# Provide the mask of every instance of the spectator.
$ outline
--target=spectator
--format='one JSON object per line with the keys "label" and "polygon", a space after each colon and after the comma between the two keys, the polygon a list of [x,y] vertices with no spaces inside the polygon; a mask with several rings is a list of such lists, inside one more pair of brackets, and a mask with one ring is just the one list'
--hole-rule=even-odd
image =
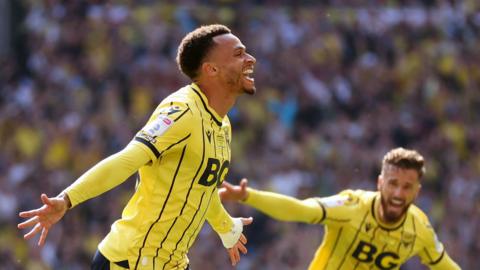
{"label": "spectator", "polygon": [[[374,188],[375,183],[369,181],[380,166],[370,158],[397,146],[419,149],[429,161],[419,205],[429,216],[440,238],[463,269],[475,269],[480,221],[478,207],[480,164],[480,74],[477,67],[480,62],[480,4],[476,1],[388,1],[369,1],[370,5],[360,6],[357,1],[322,1],[321,5],[306,1],[289,1],[291,5],[280,5],[272,1],[226,1],[222,8],[213,8],[214,1],[204,1],[205,5],[195,6],[186,1],[171,3],[149,1],[96,4],[83,2],[51,0],[46,2],[24,1],[27,15],[23,23],[28,54],[25,68],[11,57],[0,61],[0,167],[3,173],[0,182],[0,202],[20,210],[36,207],[38,189],[54,195],[102,157],[117,151],[131,139],[148,111],[174,89],[186,83],[173,62],[176,45],[183,35],[198,25],[216,22],[228,24],[255,53],[259,64],[255,73],[258,91],[257,103],[239,101],[231,116],[234,133],[232,179],[248,175],[253,186],[258,188],[277,187],[283,179],[295,179],[289,194],[298,197],[321,196],[335,193],[345,188]],[[120,214],[121,207],[132,192],[132,185],[125,185],[71,213],[52,234],[44,249],[39,250],[14,239],[0,237],[0,267],[10,269],[86,269],[98,241],[107,233],[106,229]],[[246,233],[263,241],[251,241],[249,254],[239,265],[239,269],[304,269],[323,233],[304,225],[286,225],[265,219]],[[215,254],[216,236],[206,228],[192,251],[191,269],[227,269],[228,260]],[[11,225],[19,222],[7,206],[0,209],[0,235],[13,235]],[[252,215],[251,210],[231,205],[234,215]],[[414,260],[401,269],[423,269]],[[106,138],[107,144],[95,141],[96,137]],[[29,141],[31,147],[22,149],[23,141]],[[291,238],[304,245],[293,247]],[[59,245],[68,236],[70,245]],[[268,231],[269,238],[259,234]]]}

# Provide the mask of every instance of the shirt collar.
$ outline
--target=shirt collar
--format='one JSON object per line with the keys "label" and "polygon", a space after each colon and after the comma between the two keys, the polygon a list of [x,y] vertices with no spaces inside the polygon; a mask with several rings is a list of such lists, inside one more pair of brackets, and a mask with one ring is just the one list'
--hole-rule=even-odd
{"label": "shirt collar", "polygon": [[213,120],[220,126],[222,126],[222,124],[223,118],[218,115],[214,109],[209,106],[208,100],[204,93],[202,92],[200,88],[196,83],[191,83],[193,84],[190,84],[191,89],[198,95],[206,111],[211,115]]}

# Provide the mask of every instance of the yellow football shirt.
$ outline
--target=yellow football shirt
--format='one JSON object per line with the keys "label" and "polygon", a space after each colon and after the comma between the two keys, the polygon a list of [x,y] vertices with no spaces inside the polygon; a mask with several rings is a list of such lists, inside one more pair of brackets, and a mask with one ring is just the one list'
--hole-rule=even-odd
{"label": "yellow football shirt", "polygon": [[[207,99],[195,83],[180,89],[163,100],[144,127],[137,133],[128,150],[127,155],[148,153],[151,161],[140,168],[136,191],[122,212],[122,217],[113,224],[109,233],[99,245],[100,252],[111,261],[115,262],[127,260],[131,269],[185,269],[188,263],[187,252],[192,245],[206,219],[217,233],[226,233],[232,228],[233,222],[221,204],[216,188],[224,179],[229,170],[231,129],[228,117],[219,117],[214,110],[209,107]],[[121,181],[125,179],[89,179],[94,175],[98,176],[103,174],[87,174],[84,180],[74,184],[66,190],[74,205],[109,189],[113,184],[97,186],[108,186],[108,188],[92,186],[95,181]],[[122,154],[120,158],[112,157],[114,163],[126,157]],[[101,163],[98,170],[107,168]]]}
{"label": "yellow football shirt", "polygon": [[379,193],[360,190],[347,190],[333,196],[324,198],[310,198],[302,201],[294,198],[274,193],[258,191],[249,188],[249,198],[244,202],[277,219],[289,221],[298,221],[315,224],[324,224],[326,228],[323,241],[310,265],[309,270],[352,270],[375,269],[386,270],[397,269],[410,258],[417,255],[423,263],[433,269],[451,270],[460,269],[450,258],[436,236],[425,214],[417,207],[413,205],[409,208],[406,215],[397,224],[389,225],[383,224],[378,218],[375,210],[379,205]]}

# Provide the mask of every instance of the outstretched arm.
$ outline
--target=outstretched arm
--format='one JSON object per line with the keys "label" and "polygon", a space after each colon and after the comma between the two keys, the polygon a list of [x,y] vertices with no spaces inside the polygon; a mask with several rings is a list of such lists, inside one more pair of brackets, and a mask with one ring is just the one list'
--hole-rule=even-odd
{"label": "outstretched arm", "polygon": [[103,160],[85,173],[83,175],[64,191],[68,196],[73,207],[82,202],[97,196],[121,184],[141,167],[150,161],[150,155],[142,148],[134,142],[133,142],[121,151]]}
{"label": "outstretched arm", "polygon": [[451,258],[445,251],[443,254],[443,257],[440,258],[440,261],[439,261],[434,264],[429,265],[429,268],[435,270],[459,270],[461,269]]}
{"label": "outstretched arm", "polygon": [[292,221],[308,223],[316,223],[323,219],[324,211],[318,201],[314,199],[309,199],[301,200],[288,196],[276,193],[256,190],[254,189],[248,188],[248,179],[242,179],[239,185],[232,185],[226,182],[224,182],[219,192],[220,196],[223,200],[241,201],[248,205],[253,207],[275,219],[283,221]]}
{"label": "outstretched arm", "polygon": [[29,239],[41,232],[40,238],[38,242],[39,246],[43,245],[51,227],[59,221],[65,214],[68,209],[84,201],[97,196],[105,192],[122,183],[143,165],[147,163],[150,159],[149,155],[140,147],[130,143],[125,149],[103,160],[85,173],[69,187],[56,197],[49,197],[42,193],[41,200],[43,204],[40,208],[33,210],[22,212],[18,215],[23,218],[30,218],[26,221],[18,224],[18,228],[23,229],[33,227],[30,232],[24,235],[24,239]]}
{"label": "outstretched arm", "polygon": [[420,219],[419,225],[417,229],[417,234],[422,237],[419,237],[419,242],[423,244],[423,247],[418,254],[423,264],[429,267],[429,269],[440,270],[459,270],[461,269],[458,264],[454,262],[447,252],[445,246],[441,242],[437,236],[427,217],[424,213],[420,211],[418,215]]}

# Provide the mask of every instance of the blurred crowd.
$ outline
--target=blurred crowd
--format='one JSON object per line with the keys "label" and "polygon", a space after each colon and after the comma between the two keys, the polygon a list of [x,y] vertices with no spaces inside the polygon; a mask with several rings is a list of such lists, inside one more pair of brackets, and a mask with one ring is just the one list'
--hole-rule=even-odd
{"label": "blurred crowd", "polygon": [[[52,230],[44,248],[36,248],[36,240],[24,241],[16,228],[18,211],[39,207],[41,192],[52,196],[60,192],[92,165],[126,145],[164,97],[189,82],[178,70],[174,61],[178,44],[185,34],[201,24],[220,23],[228,25],[257,59],[255,74],[257,95],[242,97],[229,115],[233,126],[232,166],[227,180],[236,184],[242,177],[248,177],[252,186],[303,198],[330,195],[347,188],[375,189],[383,155],[391,148],[399,146],[417,149],[427,159],[427,171],[417,203],[427,214],[450,255],[465,269],[476,269],[480,247],[480,61],[480,5],[477,0],[369,1],[290,1],[280,4],[275,1],[202,1],[198,6],[192,1],[99,1],[23,0],[25,15],[21,22],[22,46],[0,60],[0,269],[87,269],[97,245],[120,214],[134,187],[133,179],[105,194],[72,209],[61,223]],[[232,215],[254,216],[254,224],[247,228],[249,254],[243,257],[237,269],[306,269],[322,239],[323,226],[276,222],[242,205],[226,204]],[[189,254],[192,269],[231,269],[227,254],[207,224]],[[416,259],[401,268],[405,270],[423,269]]]}

